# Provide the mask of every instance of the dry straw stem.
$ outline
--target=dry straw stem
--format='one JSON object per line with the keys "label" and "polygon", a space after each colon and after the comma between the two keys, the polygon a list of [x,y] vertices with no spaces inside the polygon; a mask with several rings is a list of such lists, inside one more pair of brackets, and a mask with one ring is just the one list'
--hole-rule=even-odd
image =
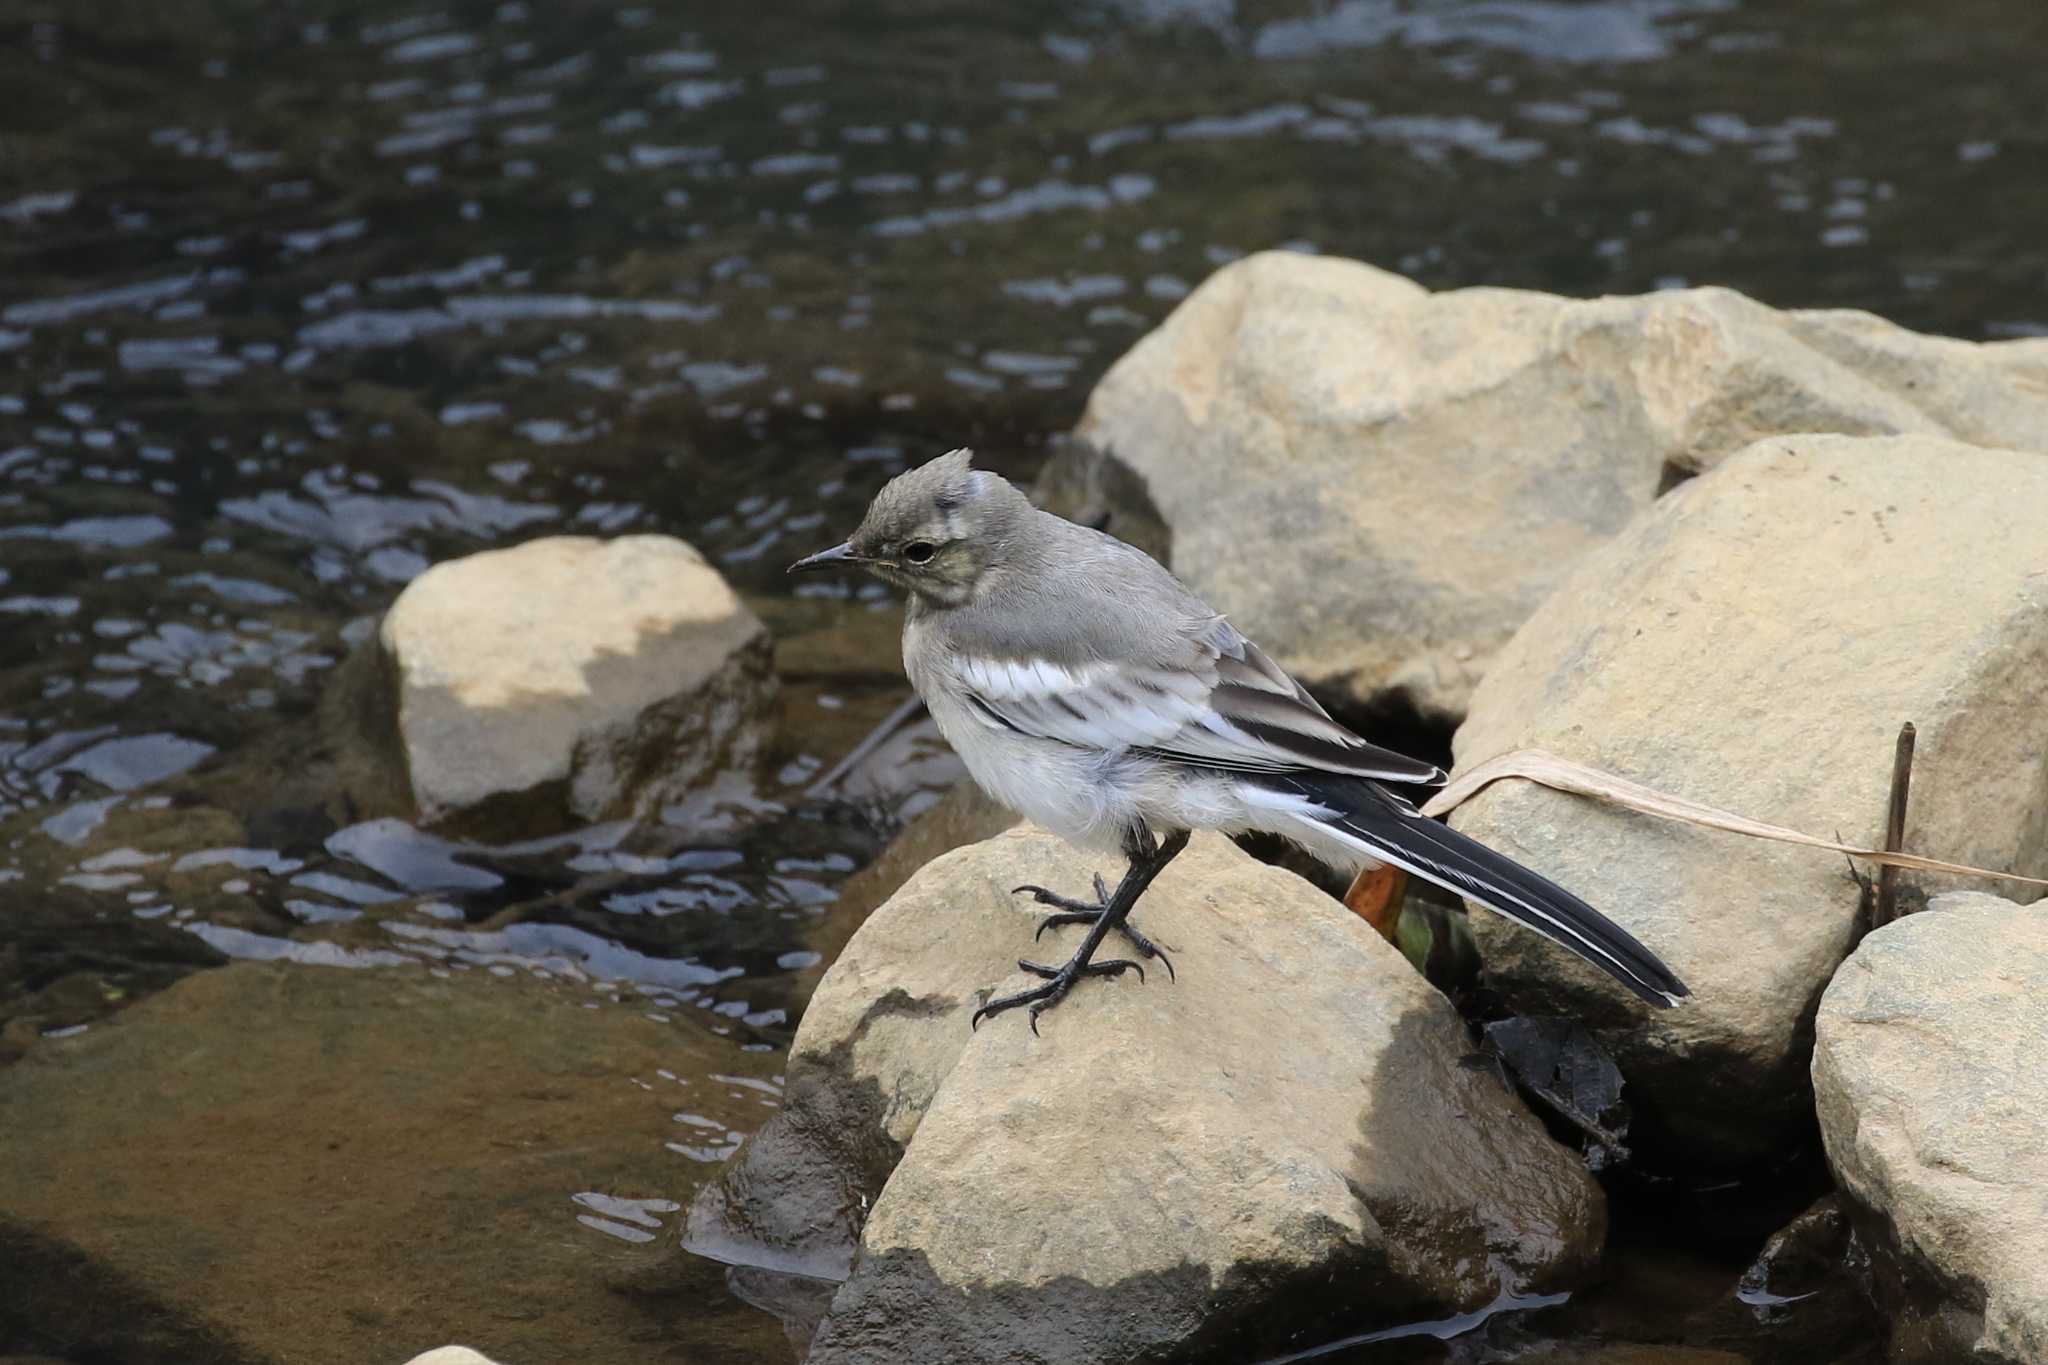
{"label": "dry straw stem", "polygon": [[1878,864],[1917,870],[2003,880],[2048,888],[2048,880],[1991,870],[1911,854],[1851,846],[1749,818],[1656,791],[1616,775],[1589,767],[1540,749],[1522,749],[1500,755],[1473,768],[1438,792],[1422,809],[1432,818],[1449,812],[1495,781],[1516,776],[1559,791],[1596,798],[1650,815],[1754,837],[1833,851]]}

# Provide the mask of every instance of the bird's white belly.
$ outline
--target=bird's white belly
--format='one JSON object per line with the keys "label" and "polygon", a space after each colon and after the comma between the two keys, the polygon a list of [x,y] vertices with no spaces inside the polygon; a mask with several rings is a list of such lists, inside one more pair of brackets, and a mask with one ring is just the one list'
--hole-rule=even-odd
{"label": "bird's white belly", "polygon": [[954,666],[944,651],[920,647],[923,625],[914,614],[904,637],[907,671],[937,724],[979,786],[998,802],[1079,845],[1107,849],[1119,849],[1128,830],[1141,825],[1158,834],[1184,829],[1243,830],[1258,824],[1228,773],[1199,771],[1122,746],[1076,744],[1018,731],[971,704],[972,686],[949,670]]}
{"label": "bird's white belly", "polygon": [[1118,772],[1122,765],[1113,755],[1020,735],[990,725],[964,705],[937,694],[926,696],[935,721],[978,785],[998,802],[1042,826],[1084,846],[1115,848],[1138,811]]}
{"label": "bird's white belly", "polygon": [[990,724],[967,706],[939,694],[927,698],[934,718],[978,785],[996,801],[1077,844],[1090,848],[1119,849],[1126,831],[1140,823],[1159,835],[1177,829],[1243,830],[1256,824],[1226,776],[1194,776],[1175,765],[1123,751],[1092,750],[1019,734]]}

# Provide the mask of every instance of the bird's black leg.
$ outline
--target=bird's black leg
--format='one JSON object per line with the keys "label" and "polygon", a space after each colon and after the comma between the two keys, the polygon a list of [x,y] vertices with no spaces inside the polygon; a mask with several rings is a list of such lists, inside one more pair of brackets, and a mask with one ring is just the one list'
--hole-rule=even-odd
{"label": "bird's black leg", "polygon": [[[1105,915],[1113,897],[1103,877],[1098,873],[1094,877],[1095,900],[1090,902],[1059,895],[1042,886],[1027,884],[1013,888],[1013,894],[1030,893],[1041,904],[1059,907],[1057,912],[1043,917],[1033,938],[1037,941],[1048,928],[1073,924],[1095,924]],[[1168,970],[1170,980],[1176,979],[1174,967],[1166,952],[1156,943],[1141,932],[1126,919],[1116,925],[1116,931],[1144,958],[1160,962]]]}
{"label": "bird's black leg", "polygon": [[[1013,894],[1029,893],[1042,904],[1059,907],[1059,912],[1043,918],[1034,936],[1035,941],[1049,928],[1069,924],[1095,924],[1106,914],[1114,897],[1098,872],[1094,877],[1095,900],[1091,902],[1062,896],[1042,886],[1026,884],[1013,888]],[[1149,831],[1140,826],[1126,834],[1123,849],[1131,865],[1119,890],[1136,874],[1139,866],[1158,857],[1158,848]],[[1125,918],[1114,927],[1145,959],[1158,961],[1167,968],[1169,979],[1177,979],[1174,967],[1166,952]],[[1142,892],[1156,870],[1137,884],[1136,893]],[[1174,854],[1169,852],[1158,865],[1162,867]]]}
{"label": "bird's black leg", "polygon": [[[1113,930],[1123,930],[1144,951],[1163,957],[1155,946],[1124,928],[1129,911],[1160,871],[1183,850],[1189,839],[1188,831],[1178,831],[1156,844],[1149,832],[1139,826],[1126,836],[1125,849],[1131,863],[1116,889],[1097,906],[1081,905],[1048,918],[1048,922],[1091,922],[1090,930],[1073,957],[1058,969],[1020,959],[1019,968],[1045,978],[1047,985],[990,1000],[973,1014],[972,1023],[1009,1009],[1028,1005],[1034,1034],[1038,1015],[1057,1004],[1082,976],[1114,976],[1133,969],[1143,978],[1143,969],[1134,961],[1118,959],[1097,963],[1091,959],[1105,937]],[[1039,893],[1041,888],[1020,888]],[[1103,889],[1098,877],[1098,894]]]}

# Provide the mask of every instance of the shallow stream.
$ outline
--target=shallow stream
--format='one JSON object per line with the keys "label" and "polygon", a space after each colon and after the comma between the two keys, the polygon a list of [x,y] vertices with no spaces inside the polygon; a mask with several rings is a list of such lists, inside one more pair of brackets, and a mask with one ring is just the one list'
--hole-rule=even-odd
{"label": "shallow stream", "polygon": [[[772,1110],[775,1061],[842,925],[830,922],[836,891],[955,771],[914,733],[826,792],[817,782],[907,695],[893,653],[898,616],[880,586],[785,581],[782,565],[839,537],[890,473],[963,442],[1008,473],[1030,474],[1105,368],[1217,265],[1270,246],[1359,257],[1439,288],[1497,284],[1587,295],[1723,283],[1779,306],[1867,308],[1911,327],[1976,339],[2048,333],[2048,12],[2034,0],[1473,0],[1071,0],[1036,6],[921,0],[772,5],[175,0],[162,4],[0,3],[0,1066],[86,1033],[191,973],[246,958],[375,975],[405,964],[569,981],[674,1029],[687,1083],[730,1097],[716,1114],[680,1109],[667,1180],[679,1200]],[[457,847],[347,801],[348,738],[319,707],[323,686],[402,585],[433,561],[542,534],[675,533],[703,549],[777,633],[783,686],[775,751],[648,830],[598,829],[553,842]],[[1715,1230],[1624,1183],[1616,1282],[1571,1304],[1506,1312],[1470,1333],[1329,1346],[1319,1361],[1578,1359],[1557,1342],[1685,1342],[1760,1361],[1810,1348],[1782,1304],[1754,1302],[1746,1336],[1721,1320],[1768,1219]],[[794,1348],[709,1265],[633,1302],[638,1326],[584,1358],[789,1361]],[[674,1210],[563,1188],[558,1242],[594,1262],[673,1228]],[[0,1348],[60,1353],[62,1334],[0,1297]],[[1813,1188],[1793,1177],[1761,1200],[1781,1222]],[[442,1339],[499,1337],[451,1308]]]}

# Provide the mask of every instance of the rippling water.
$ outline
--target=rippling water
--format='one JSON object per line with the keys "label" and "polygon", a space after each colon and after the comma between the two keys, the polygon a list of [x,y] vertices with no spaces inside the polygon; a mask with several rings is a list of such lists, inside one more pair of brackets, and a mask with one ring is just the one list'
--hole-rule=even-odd
{"label": "rippling water", "polygon": [[[817,959],[810,931],[839,884],[951,771],[931,757],[852,807],[815,801],[809,785],[904,695],[887,673],[893,619],[878,585],[783,583],[781,565],[841,533],[888,474],[961,441],[1023,474],[1106,366],[1208,272],[1250,250],[1279,246],[1362,257],[1438,287],[1502,283],[1584,295],[1722,282],[1781,305],[1867,307],[1915,327],[1978,338],[2048,332],[2048,12],[2032,0],[1768,4],[1720,0],[1315,0],[1107,0],[1024,7],[924,0],[760,6],[560,4],[16,4],[0,18],[0,602],[0,945],[0,1014],[71,1032],[214,956],[348,963],[557,964],[628,984],[659,1008],[707,1010],[736,1047],[782,1048]],[[788,678],[782,740],[761,773],[732,774],[664,834],[602,828],[549,844],[471,850],[351,809],[320,689],[403,583],[435,560],[540,534],[669,531],[700,545],[785,638],[815,631],[850,662]],[[89,1003],[48,989],[88,959],[120,987]]]}

